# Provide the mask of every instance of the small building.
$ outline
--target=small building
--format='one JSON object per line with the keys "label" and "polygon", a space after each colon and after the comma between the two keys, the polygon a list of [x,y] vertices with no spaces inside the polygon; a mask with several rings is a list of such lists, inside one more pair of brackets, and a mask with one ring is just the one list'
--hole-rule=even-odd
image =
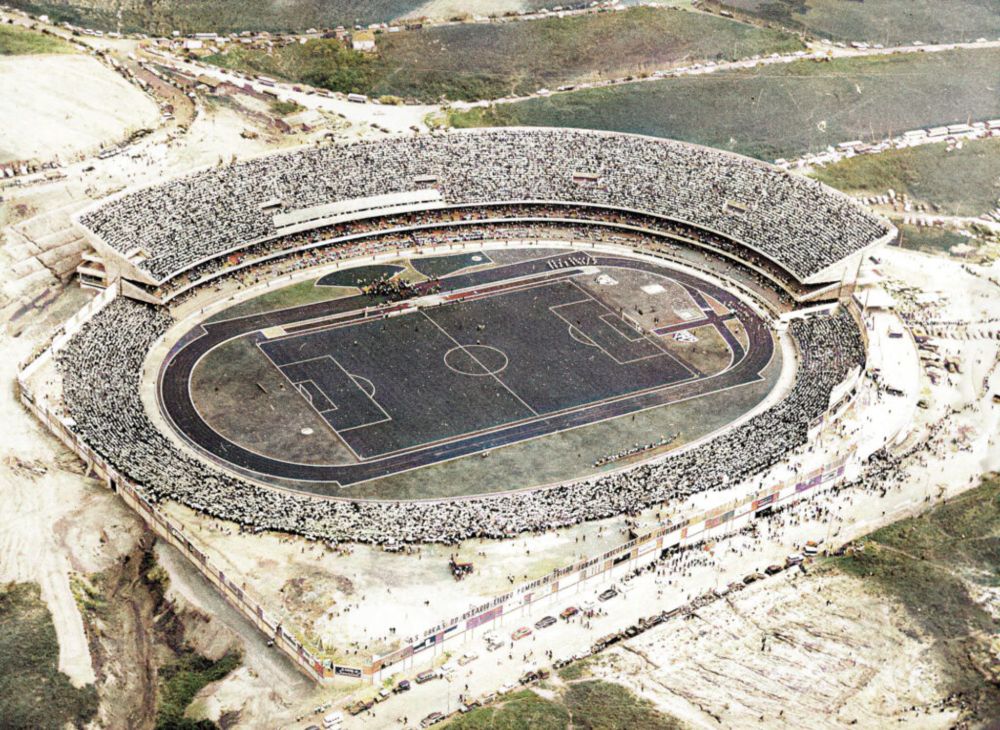
{"label": "small building", "polygon": [[353,50],[363,52],[373,52],[376,50],[375,35],[373,31],[369,30],[358,30],[353,33],[351,38]]}

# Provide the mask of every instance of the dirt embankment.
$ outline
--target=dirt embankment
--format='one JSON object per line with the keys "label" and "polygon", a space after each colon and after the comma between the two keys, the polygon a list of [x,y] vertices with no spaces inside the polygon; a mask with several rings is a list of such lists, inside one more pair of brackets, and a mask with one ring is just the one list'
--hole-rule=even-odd
{"label": "dirt embankment", "polygon": [[152,727],[156,706],[156,667],[153,626],[158,601],[142,573],[142,557],[152,540],[146,533],[131,552],[124,554],[116,566],[94,576],[95,592],[101,602],[85,611],[85,623],[101,696],[100,721],[107,726],[138,728]]}
{"label": "dirt embankment", "polygon": [[193,653],[214,660],[239,649],[236,637],[224,626],[169,592],[170,575],[157,561],[153,550],[155,539],[151,533],[144,532],[130,551],[121,556],[117,563],[104,571],[79,579],[87,586],[83,603],[84,617],[101,699],[99,719],[106,727],[151,728],[155,725],[161,669]]}

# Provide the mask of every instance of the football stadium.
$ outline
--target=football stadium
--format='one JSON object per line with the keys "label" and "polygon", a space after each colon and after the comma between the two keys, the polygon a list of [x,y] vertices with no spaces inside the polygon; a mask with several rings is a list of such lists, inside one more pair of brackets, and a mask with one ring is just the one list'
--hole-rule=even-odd
{"label": "football stadium", "polygon": [[[314,677],[381,677],[383,669],[528,602],[544,587],[554,593],[605,570],[662,557],[670,547],[787,499],[803,499],[881,457],[878,449],[830,459],[787,481],[756,486],[791,460],[801,463],[815,436],[853,401],[869,358],[868,333],[855,287],[863,259],[896,237],[894,226],[822,184],[734,154],[660,139],[580,130],[500,128],[311,147],[241,161],[120,193],[81,212],[76,222],[100,258],[89,283],[102,290],[21,374],[24,401],[107,482]],[[496,598],[405,639],[384,643],[363,660],[330,659],[251,600],[241,584],[214,567],[170,504],[254,534],[296,535],[331,546],[370,545],[391,551],[529,536],[620,516],[655,515],[651,532],[632,531],[620,546],[519,586],[497,585]],[[683,500],[713,508],[680,520],[671,506]]]}

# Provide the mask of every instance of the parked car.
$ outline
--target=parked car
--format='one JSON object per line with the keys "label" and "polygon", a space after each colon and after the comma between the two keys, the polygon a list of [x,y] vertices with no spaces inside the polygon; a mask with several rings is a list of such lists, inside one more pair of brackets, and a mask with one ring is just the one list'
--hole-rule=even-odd
{"label": "parked car", "polygon": [[399,682],[394,689],[394,693],[400,693],[411,690],[411,684],[409,680],[404,679]]}
{"label": "parked car", "polygon": [[603,602],[612,599],[618,595],[618,591],[614,588],[610,588],[598,595],[598,599]]}
{"label": "parked car", "polygon": [[433,712],[424,718],[421,722],[421,727],[425,727],[424,728],[432,726],[442,721],[444,717],[443,713],[439,712]]}
{"label": "parked car", "polygon": [[560,613],[560,617],[565,620],[567,620],[579,613],[579,609],[573,606],[569,606]]}
{"label": "parked car", "polygon": [[776,575],[776,574],[781,572],[784,568],[784,566],[774,564],[769,566],[765,569],[765,573],[770,576]]}
{"label": "parked car", "polygon": [[640,619],[640,626],[644,629],[649,629],[663,622],[664,620],[664,615],[662,612],[648,617]]}
{"label": "parked car", "polygon": [[460,666],[464,666],[478,659],[478,655],[474,653],[465,653],[458,659],[458,663]]}
{"label": "parked car", "polygon": [[329,730],[340,727],[343,721],[343,712],[336,711],[328,714],[324,717],[322,722],[324,730]]}
{"label": "parked car", "polygon": [[437,678],[439,676],[437,671],[429,670],[418,674],[415,680],[418,684],[422,684]]}
{"label": "parked car", "polygon": [[369,709],[365,702],[359,701],[347,707],[347,711],[353,716],[359,715]]}
{"label": "parked car", "polygon": [[524,685],[541,680],[547,679],[551,674],[545,669],[538,669],[536,670],[530,670],[523,675],[519,680],[520,684]]}
{"label": "parked car", "polygon": [[516,641],[526,637],[532,634],[532,630],[527,627],[520,627],[511,634],[512,641]]}
{"label": "parked car", "polygon": [[546,616],[541,619],[534,624],[537,629],[543,629],[548,627],[556,623],[557,619],[552,616]]}

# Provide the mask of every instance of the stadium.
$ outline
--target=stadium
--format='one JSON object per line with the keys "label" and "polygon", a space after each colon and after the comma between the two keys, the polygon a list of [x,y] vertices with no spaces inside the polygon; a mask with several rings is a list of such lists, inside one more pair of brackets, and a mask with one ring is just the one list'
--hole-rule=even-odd
{"label": "stadium", "polygon": [[[252,532],[292,533],[327,542],[389,546],[510,538],[663,507],[678,500],[749,482],[786,461],[851,400],[866,364],[867,335],[854,287],[862,259],[895,238],[894,226],[823,185],[737,155],[661,139],[563,129],[491,129],[308,148],[220,166],[99,201],[76,220],[97,253],[89,285],[105,290],[50,343],[51,368],[40,358],[25,369],[43,368],[48,388],[23,391],[37,413],[141,512],[174,502]],[[791,490],[795,495],[845,474],[843,460],[821,468]],[[367,676],[427,646],[418,635],[407,647],[362,668]],[[688,524],[665,522],[651,539],[662,548],[667,533],[685,540]],[[751,512],[781,498],[777,487],[753,496]],[[334,669],[310,657],[310,670],[322,678]],[[732,508],[707,519],[705,529],[734,517]],[[184,537],[195,561],[205,557]],[[631,542],[625,555],[646,553]]]}

